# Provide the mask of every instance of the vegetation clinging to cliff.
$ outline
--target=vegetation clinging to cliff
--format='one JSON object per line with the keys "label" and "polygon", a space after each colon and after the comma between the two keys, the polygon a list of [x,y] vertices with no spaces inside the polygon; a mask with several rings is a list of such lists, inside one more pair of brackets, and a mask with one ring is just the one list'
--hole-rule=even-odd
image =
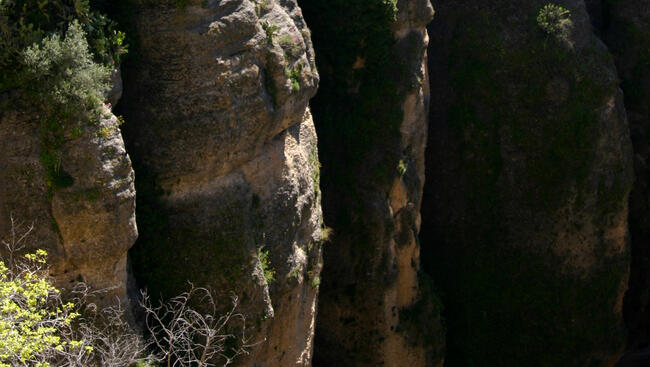
{"label": "vegetation clinging to cliff", "polygon": [[88,0],[76,0],[72,2],[61,0],[28,1],[4,0],[0,3],[0,92],[18,90],[28,96],[40,115],[42,142],[41,161],[46,171],[45,179],[50,196],[55,190],[73,185],[73,178],[62,169],[61,149],[67,132],[73,138],[79,138],[81,131],[79,124],[97,120],[100,112],[99,108],[109,87],[110,70],[118,64],[121,55],[126,53],[125,35],[116,29],[115,24],[102,14],[91,11]]}
{"label": "vegetation clinging to cliff", "polygon": [[[77,283],[70,289],[57,288],[48,275],[50,271],[47,261],[47,252],[40,249],[32,253],[18,255],[31,246],[27,242],[34,227],[17,224],[11,217],[11,233],[0,241],[1,252],[0,259],[0,367],[23,366],[45,367],[56,366],[148,367],[161,365],[187,367],[227,366],[254,346],[247,335],[246,317],[237,311],[239,298],[231,294],[231,307],[223,313],[217,313],[217,300],[210,290],[189,285],[189,289],[165,302],[152,301],[146,291],[142,291],[138,310],[144,317],[144,335],[126,321],[125,312],[119,305],[102,308],[91,301],[104,290],[92,290],[84,283]],[[194,299],[204,306],[204,312],[199,312],[190,306]]]}
{"label": "vegetation clinging to cliff", "polygon": [[[31,80],[25,73],[30,69],[24,54],[26,49],[40,43],[44,40],[56,36],[62,37],[74,21],[79,23],[80,31],[87,40],[89,52],[93,55],[91,61],[108,66],[116,65],[127,49],[124,43],[125,34],[116,29],[116,24],[105,16],[91,10],[88,0],[76,0],[72,2],[63,0],[28,1],[4,0],[0,4],[0,70],[0,91],[12,88],[29,89]],[[85,58],[83,52],[78,58]]]}

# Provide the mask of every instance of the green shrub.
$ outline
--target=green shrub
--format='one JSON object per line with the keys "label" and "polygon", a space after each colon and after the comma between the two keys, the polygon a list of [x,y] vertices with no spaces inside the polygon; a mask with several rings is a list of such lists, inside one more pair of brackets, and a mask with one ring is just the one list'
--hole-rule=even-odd
{"label": "green shrub", "polygon": [[44,266],[47,253],[41,249],[34,253],[28,254],[18,261],[7,264],[0,260],[0,367],[10,367],[18,362],[25,365],[48,366],[50,360],[56,359],[59,354],[72,353],[83,346],[85,350],[80,353],[92,352],[92,346],[84,346],[80,340],[70,338],[72,322],[80,315],[74,311],[75,304],[60,302],[59,292],[40,272]]}
{"label": "green shrub", "polygon": [[109,87],[110,70],[119,64],[120,56],[127,52],[127,47],[124,43],[125,35],[116,29],[116,24],[104,15],[91,11],[88,0],[1,0],[0,5],[0,91],[18,89],[29,97],[40,116],[42,145],[41,162],[45,169],[45,179],[50,199],[55,190],[73,185],[74,180],[62,167],[62,148],[66,132],[71,131],[72,136],[80,136],[79,124],[95,121],[99,118],[100,106]]}
{"label": "green shrub", "polygon": [[[30,366],[37,367],[62,366],[91,367],[153,367],[159,365],[187,367],[227,366],[254,346],[246,336],[246,315],[237,312],[238,297],[231,295],[231,307],[221,314],[217,313],[217,305],[214,293],[204,288],[197,288],[191,285],[189,290],[165,302],[153,302],[144,290],[139,303],[144,319],[145,338],[125,320],[124,310],[117,306],[100,308],[90,302],[92,296],[103,290],[91,290],[83,282],[76,283],[70,291],[59,290],[53,285],[46,260],[47,254],[43,249],[19,256],[27,246],[27,239],[34,228],[17,225],[11,217],[12,228],[7,241],[0,240],[5,256],[0,255],[0,367]],[[268,269],[268,252],[261,251],[266,274],[273,276],[274,271]],[[188,305],[200,301],[207,309],[200,312]]]}
{"label": "green shrub", "polygon": [[263,22],[262,25],[266,35],[267,41],[270,44],[272,44],[275,36],[277,32],[280,28],[279,26],[270,24],[267,22]]}
{"label": "green shrub", "polygon": [[550,3],[540,9],[537,18],[537,22],[544,32],[548,34],[553,35],[559,38],[564,38],[568,37],[568,33],[573,25],[571,19],[571,12],[567,9],[561,6]]}
{"label": "green shrub", "polygon": [[266,280],[267,284],[270,284],[275,281],[275,269],[272,268],[269,258],[269,250],[263,250],[261,247],[258,251],[258,258],[260,262],[265,280]]}
{"label": "green shrub", "polygon": [[29,47],[54,34],[63,35],[73,21],[78,21],[88,42],[93,61],[111,66],[118,64],[121,55],[127,53],[127,47],[124,43],[125,35],[117,29],[116,23],[101,14],[91,11],[88,0],[76,0],[72,1],[58,0],[1,0],[0,5],[0,90],[15,88],[23,88],[29,84],[24,78],[23,52]]}
{"label": "green shrub", "polygon": [[73,20],[63,38],[57,34],[53,34],[27,48],[22,54],[22,61],[25,66],[25,73],[26,79],[38,93],[47,108],[60,108],[70,112],[80,108],[84,111],[93,111],[102,100],[108,88],[108,81],[110,74],[109,68],[93,61],[84,32],[78,21]]}

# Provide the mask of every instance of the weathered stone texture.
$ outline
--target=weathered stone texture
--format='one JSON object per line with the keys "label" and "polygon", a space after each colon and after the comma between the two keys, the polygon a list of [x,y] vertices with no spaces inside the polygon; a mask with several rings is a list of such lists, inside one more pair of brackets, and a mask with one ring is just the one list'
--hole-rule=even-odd
{"label": "weathered stone texture", "polygon": [[323,180],[325,222],[333,228],[334,236],[324,249],[324,267],[318,316],[314,366],[435,366],[442,362],[443,332],[439,317],[440,308],[419,273],[419,245],[417,239],[420,226],[419,211],[424,180],[424,157],[428,102],[428,83],[426,67],[427,24],[434,13],[429,1],[398,1],[396,14],[389,1],[371,1],[360,3],[341,1],[305,1],[300,2],[308,22],[312,26],[322,79],[321,89],[312,104],[323,162]]}
{"label": "weathered stone texture", "polygon": [[142,234],[132,254],[136,278],[140,285],[166,297],[174,296],[186,289],[190,280],[197,286],[208,286],[220,295],[224,305],[231,293],[238,295],[241,302],[239,310],[248,317],[251,342],[260,342],[240,364],[254,366],[305,366],[310,364],[316,300],[320,272],[321,216],[316,136],[308,105],[318,83],[309,32],[295,1],[214,0],[210,1],[189,1],[183,6],[139,1],[133,17],[138,39],[138,62],[126,70],[123,101],[120,107],[128,121],[125,128],[129,149],[133,156],[138,177],[138,221]]}
{"label": "weathered stone texture", "polygon": [[630,126],[630,132],[634,149],[635,184],[630,196],[629,205],[629,223],[631,235],[631,253],[632,261],[629,288],[625,301],[625,316],[628,333],[628,347],[632,349],[647,346],[650,341],[650,273],[647,269],[650,265],[650,191],[648,187],[650,170],[648,163],[650,154],[650,0],[631,1],[600,2],[601,15],[591,13],[594,17],[602,19],[600,30],[604,41],[614,56],[623,91],[625,96],[625,105]]}
{"label": "weathered stone texture", "polygon": [[19,93],[3,93],[0,109],[0,153],[1,159],[0,180],[3,188],[0,194],[0,232],[4,237],[10,233],[12,217],[25,228],[33,222],[34,230],[28,241],[26,250],[45,249],[49,254],[48,260],[52,267],[51,272],[59,287],[68,288],[76,281],[83,281],[97,291],[102,304],[115,303],[115,296],[122,302],[126,302],[126,254],[137,236],[135,221],[135,193],[130,159],[126,153],[118,126],[118,121],[107,106],[102,106],[97,121],[77,122],[65,129],[62,146],[58,151],[60,172],[71,180],[63,187],[47,187],[45,169],[40,159],[43,146],[44,126],[38,109]]}
{"label": "weathered stone texture", "polygon": [[429,29],[432,96],[422,234],[424,264],[442,291],[448,329],[446,366],[518,366],[522,365],[611,366],[621,351],[623,338],[622,299],[627,286],[629,259],[627,220],[627,198],[633,182],[632,153],[626,114],[613,59],[593,31],[583,1],[557,1],[553,3],[570,10],[569,22],[546,34],[537,18],[546,1],[517,2],[513,1],[441,1],[437,1],[437,16]]}

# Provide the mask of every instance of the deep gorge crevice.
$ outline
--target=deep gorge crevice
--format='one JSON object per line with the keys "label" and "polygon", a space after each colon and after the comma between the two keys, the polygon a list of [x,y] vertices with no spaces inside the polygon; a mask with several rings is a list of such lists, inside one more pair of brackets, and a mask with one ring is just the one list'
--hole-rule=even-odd
{"label": "deep gorge crevice", "polygon": [[[314,345],[314,366],[368,366],[437,365],[441,361],[443,345],[438,302],[423,278],[419,276],[419,246],[416,239],[419,228],[419,211],[423,177],[423,154],[428,94],[422,87],[426,80],[426,72],[422,66],[426,43],[424,27],[433,13],[427,1],[393,1],[375,0],[365,2],[302,0],[300,4],[312,33],[321,79],[319,90],[311,104],[318,134],[325,224],[333,229],[333,236],[324,248],[324,263]],[[423,321],[431,325],[425,330],[419,327]]]}
{"label": "deep gorge crevice", "polygon": [[[47,0],[0,0],[0,35],[14,37],[17,45],[0,41],[0,60],[20,72],[0,72],[0,236],[10,232],[14,219],[36,221],[33,244],[49,251],[50,275],[59,288],[82,282],[107,292],[96,299],[101,308],[116,301],[137,303],[139,289],[146,288],[154,298],[168,299],[194,286],[210,287],[218,301],[217,314],[227,311],[235,294],[245,321],[227,332],[249,331],[250,354],[240,357],[235,366],[280,367],[480,367],[508,366],[629,367],[650,364],[650,90],[650,0],[487,0],[242,0]],[[27,65],[20,54],[32,41],[19,38],[26,29],[29,36],[62,51],[58,60],[42,50],[32,51],[43,66]],[[116,28],[127,32],[130,54],[119,70],[108,73],[120,62]],[[73,69],[82,76],[92,68],[98,76],[72,80],[73,89],[55,99]],[[38,27],[21,29],[7,20],[25,16]],[[101,85],[109,76],[113,89],[102,99]],[[48,70],[43,76],[29,76],[30,68]],[[191,305],[208,312],[205,301],[194,300]],[[109,24],[95,10],[107,13],[118,25]]]}

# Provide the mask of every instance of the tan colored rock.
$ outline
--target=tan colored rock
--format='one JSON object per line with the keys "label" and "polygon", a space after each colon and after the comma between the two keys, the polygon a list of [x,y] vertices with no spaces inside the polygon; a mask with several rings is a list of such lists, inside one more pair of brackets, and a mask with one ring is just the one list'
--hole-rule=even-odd
{"label": "tan colored rock", "polygon": [[614,57],[621,83],[634,151],[635,184],[629,199],[629,223],[631,239],[631,267],[629,289],[625,298],[624,314],[628,335],[627,341],[629,350],[644,347],[650,342],[650,325],[649,304],[650,274],[648,270],[648,261],[650,254],[650,194],[648,176],[650,169],[647,162],[650,155],[650,105],[648,101],[650,97],[650,1],[646,0],[616,2],[612,4],[602,1],[591,0],[592,18],[601,19],[600,26],[606,20],[608,27],[601,27],[602,37]]}
{"label": "tan colored rock", "polygon": [[0,146],[2,158],[0,179],[3,189],[0,195],[0,232],[5,237],[11,228],[10,217],[26,226],[33,222],[34,230],[26,250],[43,249],[49,252],[48,262],[52,265],[51,274],[55,279],[58,287],[67,288],[81,280],[98,292],[98,301],[104,304],[127,301],[126,292],[127,281],[126,254],[137,236],[135,221],[135,193],[130,159],[126,153],[118,126],[118,120],[106,106],[102,106],[102,111],[97,122],[80,122],[65,132],[64,143],[60,151],[60,169],[70,180],[66,187],[47,188],[45,170],[39,158],[43,149],[41,117],[36,113],[37,109],[18,94],[4,93],[0,110]]}
{"label": "tan colored rock", "polygon": [[420,275],[419,252],[420,207],[424,180],[424,162],[429,100],[426,54],[427,36],[426,25],[434,14],[429,0],[397,1],[395,10],[390,2],[351,3],[324,1],[305,1],[302,7],[312,28],[323,82],[312,104],[323,160],[323,180],[325,223],[333,227],[334,237],[324,248],[323,282],[320,298],[314,364],[325,366],[430,366],[442,364],[444,344],[439,305],[435,305],[432,290]]}
{"label": "tan colored rock", "polygon": [[251,342],[258,342],[249,355],[238,362],[245,366],[306,366],[310,364],[320,269],[321,219],[318,157],[315,132],[308,105],[318,83],[309,33],[295,0],[240,1],[189,1],[185,7],[139,1],[134,13],[139,40],[139,62],[125,71],[124,94],[120,107],[128,122],[125,126],[129,149],[134,158],[138,189],[138,220],[141,236],[132,253],[135,275],[139,283],[156,295],[173,296],[187,289],[187,282],[212,288],[219,296],[222,305],[227,306],[228,296],[235,293],[241,301],[239,311],[247,316]]}

